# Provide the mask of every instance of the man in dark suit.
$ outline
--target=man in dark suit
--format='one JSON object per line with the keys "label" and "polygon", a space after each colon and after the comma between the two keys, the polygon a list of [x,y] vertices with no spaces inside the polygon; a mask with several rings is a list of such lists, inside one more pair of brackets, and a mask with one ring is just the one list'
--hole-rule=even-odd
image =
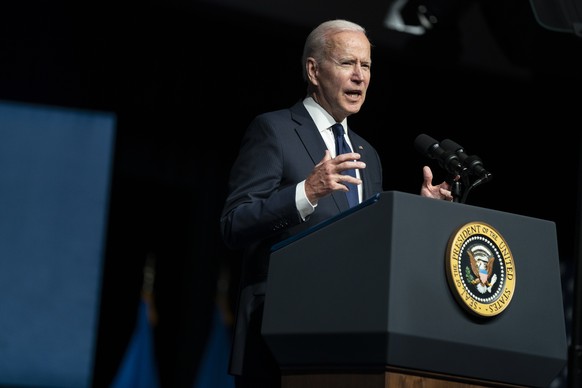
{"label": "man in dark suit", "polygon": [[[382,191],[382,168],[380,158],[374,147],[350,128],[347,122],[348,116],[358,112],[364,102],[371,75],[371,46],[364,29],[358,25],[345,20],[331,20],[320,25],[311,32],[306,41],[303,56],[303,75],[308,84],[306,97],[289,108],[258,115],[248,126],[230,176],[228,194],[221,217],[221,229],[226,246],[243,252],[243,263],[230,368],[230,373],[234,375],[237,388],[275,388],[280,386],[280,372],[260,333],[270,249],[273,244],[296,234],[348,209],[347,191],[350,185],[357,191],[360,202]],[[452,200],[450,187],[446,182],[433,186],[431,169],[425,167],[421,195],[429,197]],[[336,140],[331,128],[335,124],[342,124],[343,136],[353,151],[336,155]],[[356,176],[345,174],[347,170],[355,170]]]}

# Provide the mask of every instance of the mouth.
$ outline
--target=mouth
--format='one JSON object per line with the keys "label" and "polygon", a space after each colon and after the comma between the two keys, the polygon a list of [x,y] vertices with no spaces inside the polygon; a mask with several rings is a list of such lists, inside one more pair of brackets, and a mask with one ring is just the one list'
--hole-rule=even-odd
{"label": "mouth", "polygon": [[360,90],[349,90],[344,93],[350,98],[355,99],[356,99],[362,96],[363,94],[364,93]]}

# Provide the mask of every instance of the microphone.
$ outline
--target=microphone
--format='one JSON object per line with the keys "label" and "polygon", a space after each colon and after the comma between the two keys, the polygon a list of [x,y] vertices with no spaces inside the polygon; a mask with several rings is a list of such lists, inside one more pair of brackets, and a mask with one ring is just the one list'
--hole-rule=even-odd
{"label": "microphone", "polygon": [[459,159],[463,166],[467,169],[469,173],[480,178],[484,182],[491,180],[492,176],[483,166],[481,159],[475,155],[468,155],[465,151],[463,147],[457,143],[449,139],[445,139],[440,143],[442,147],[448,151],[452,152],[457,155]]}
{"label": "microphone", "polygon": [[414,142],[415,148],[422,154],[438,161],[439,165],[449,173],[455,176],[459,175],[463,172],[464,168],[460,161],[458,156],[453,151],[445,149],[438,144],[440,143],[433,138],[425,134],[419,134]]}

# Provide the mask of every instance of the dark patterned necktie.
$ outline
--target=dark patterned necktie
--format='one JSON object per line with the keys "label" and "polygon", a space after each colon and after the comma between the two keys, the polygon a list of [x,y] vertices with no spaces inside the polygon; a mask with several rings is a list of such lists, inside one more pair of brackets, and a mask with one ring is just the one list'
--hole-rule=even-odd
{"label": "dark patterned necktie", "polygon": [[[336,156],[341,154],[348,153],[352,152],[344,137],[344,129],[342,125],[338,123],[331,126],[335,136],[336,150]],[[349,183],[343,183],[348,187],[349,191],[346,194],[350,208],[359,204],[358,190],[356,185]],[[356,178],[356,174],[354,168],[349,170],[345,170],[342,174],[348,174]]]}

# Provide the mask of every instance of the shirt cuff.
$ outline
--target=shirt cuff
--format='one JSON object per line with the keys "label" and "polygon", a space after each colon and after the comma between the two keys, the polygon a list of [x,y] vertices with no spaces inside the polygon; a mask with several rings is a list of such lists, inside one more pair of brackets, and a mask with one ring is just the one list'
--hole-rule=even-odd
{"label": "shirt cuff", "polygon": [[304,222],[308,217],[310,215],[315,211],[316,203],[315,205],[311,204],[306,195],[305,190],[305,181],[301,181],[303,182],[298,183],[296,187],[295,198],[296,206],[299,213]]}

